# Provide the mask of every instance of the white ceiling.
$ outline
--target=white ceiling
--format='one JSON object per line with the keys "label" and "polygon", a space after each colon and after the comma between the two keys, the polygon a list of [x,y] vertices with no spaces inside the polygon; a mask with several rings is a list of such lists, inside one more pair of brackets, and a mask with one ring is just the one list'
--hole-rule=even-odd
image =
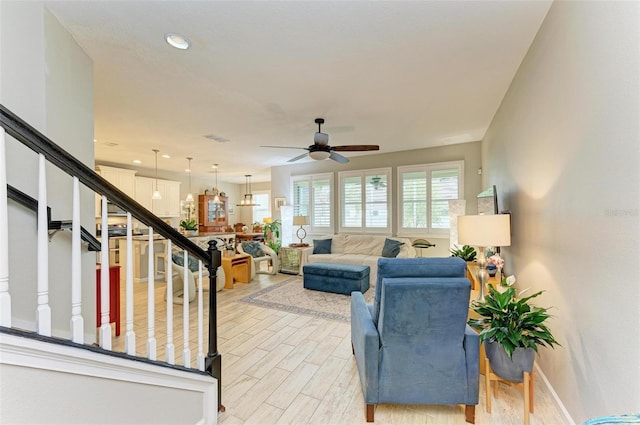
{"label": "white ceiling", "polygon": [[[158,159],[159,169],[183,172],[191,155],[193,173],[206,174],[213,163],[220,163],[220,179],[244,184],[244,174],[254,174],[253,182],[268,181],[270,167],[285,164],[287,160],[304,152],[296,149],[267,149],[259,145],[305,147],[313,143],[314,118],[324,116],[330,144],[379,144],[381,153],[481,140],[549,7],[550,1],[275,2],[167,1],[45,1],[49,8],[94,61],[96,161],[132,165],[134,159],[142,160],[141,168],[153,168],[153,148],[172,156]],[[166,32],[180,32],[192,42],[186,52],[171,47],[163,40]],[[229,140],[226,144],[206,139],[205,134]],[[347,158],[361,153],[346,153]]]}

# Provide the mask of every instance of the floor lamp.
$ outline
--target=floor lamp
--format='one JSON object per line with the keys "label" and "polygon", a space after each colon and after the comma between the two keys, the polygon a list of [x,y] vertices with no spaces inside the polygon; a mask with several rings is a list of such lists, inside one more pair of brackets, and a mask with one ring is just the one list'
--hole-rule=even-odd
{"label": "floor lamp", "polygon": [[485,286],[488,274],[486,270],[486,247],[510,246],[511,241],[510,234],[510,214],[498,214],[496,215],[471,215],[458,217],[458,242],[461,244],[475,246],[479,249],[477,278],[480,285],[480,291],[476,301],[483,302],[485,294]]}

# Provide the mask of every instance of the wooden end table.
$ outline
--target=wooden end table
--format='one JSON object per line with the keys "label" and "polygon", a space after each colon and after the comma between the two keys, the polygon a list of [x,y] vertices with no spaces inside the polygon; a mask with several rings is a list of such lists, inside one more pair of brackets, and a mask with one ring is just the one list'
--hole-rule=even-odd
{"label": "wooden end table", "polygon": [[251,265],[252,257],[247,254],[236,254],[233,256],[222,256],[222,266],[225,273],[225,289],[233,289],[233,285],[234,281],[245,283],[249,283],[251,280]]}

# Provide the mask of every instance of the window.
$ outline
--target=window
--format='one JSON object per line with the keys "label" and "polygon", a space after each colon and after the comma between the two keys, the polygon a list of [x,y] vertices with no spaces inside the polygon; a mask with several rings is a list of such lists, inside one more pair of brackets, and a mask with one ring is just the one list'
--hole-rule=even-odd
{"label": "window", "polygon": [[253,207],[253,222],[257,222],[262,223],[264,218],[271,217],[270,206],[270,192],[257,192],[253,194],[254,201],[259,205]]}
{"label": "window", "polygon": [[293,212],[294,216],[307,216],[310,224],[309,231],[313,233],[329,233],[333,231],[332,209],[331,205],[332,199],[333,174],[320,174],[319,175],[297,176],[292,178],[293,194]]}
{"label": "window", "polygon": [[390,200],[390,184],[391,168],[367,170],[339,173],[340,185],[340,209],[341,213],[340,232],[377,233],[391,233]]}
{"label": "window", "polygon": [[449,232],[449,214],[448,201],[460,199],[463,193],[463,160],[455,162],[398,167],[399,189],[399,234],[440,234]]}

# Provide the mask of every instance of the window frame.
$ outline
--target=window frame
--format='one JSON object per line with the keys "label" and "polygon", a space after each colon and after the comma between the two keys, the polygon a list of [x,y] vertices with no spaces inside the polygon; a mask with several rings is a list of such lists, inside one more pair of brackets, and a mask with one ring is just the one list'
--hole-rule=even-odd
{"label": "window frame", "polygon": [[[271,191],[269,190],[255,190],[254,192],[253,190],[254,201],[256,197],[256,195],[267,195],[267,200],[266,207],[268,211],[267,212],[267,216],[265,217],[272,217],[272,213],[271,202],[272,200],[271,195]],[[253,222],[258,222],[256,218],[256,213],[255,215],[256,206],[252,207],[252,218]],[[260,207],[263,207],[263,204],[260,204]],[[263,222],[261,221],[260,221],[261,224]],[[265,208],[261,208],[259,209],[263,209]]]}
{"label": "window frame", "polygon": [[[393,218],[392,195],[392,167],[347,171],[338,172],[338,185],[337,190],[339,225],[339,233],[392,235]],[[367,206],[373,203],[368,201],[366,191],[366,178],[376,176],[385,176],[387,180],[386,185],[386,199],[387,221],[386,227],[366,227],[367,211]],[[345,211],[344,188],[344,179],[354,177],[360,177],[361,198],[360,202],[361,208],[361,226],[357,227],[347,227],[344,225]]]}
{"label": "window frame", "polygon": [[[432,216],[432,176],[434,171],[443,170],[447,170],[457,168],[458,172],[458,199],[464,199],[464,160],[445,162],[398,166],[396,171],[397,175],[397,235],[414,237],[419,236],[438,238],[448,237],[451,228],[434,228]],[[403,173],[418,172],[426,172],[426,178],[427,192],[426,196],[427,224],[427,228],[405,227],[403,225],[404,210]]]}
{"label": "window frame", "polygon": [[[307,181],[309,185],[309,203],[308,207],[309,215],[309,223],[307,230],[309,234],[332,234],[334,229],[334,199],[335,194],[334,183],[334,174],[332,173],[324,173],[304,175],[291,176],[290,180],[292,204],[295,216],[295,211],[296,209],[294,187],[296,182],[301,181]],[[314,181],[324,180],[329,179],[328,187],[330,191],[329,196],[329,226],[318,226],[314,225],[315,219],[314,215],[315,197],[313,185]]]}

